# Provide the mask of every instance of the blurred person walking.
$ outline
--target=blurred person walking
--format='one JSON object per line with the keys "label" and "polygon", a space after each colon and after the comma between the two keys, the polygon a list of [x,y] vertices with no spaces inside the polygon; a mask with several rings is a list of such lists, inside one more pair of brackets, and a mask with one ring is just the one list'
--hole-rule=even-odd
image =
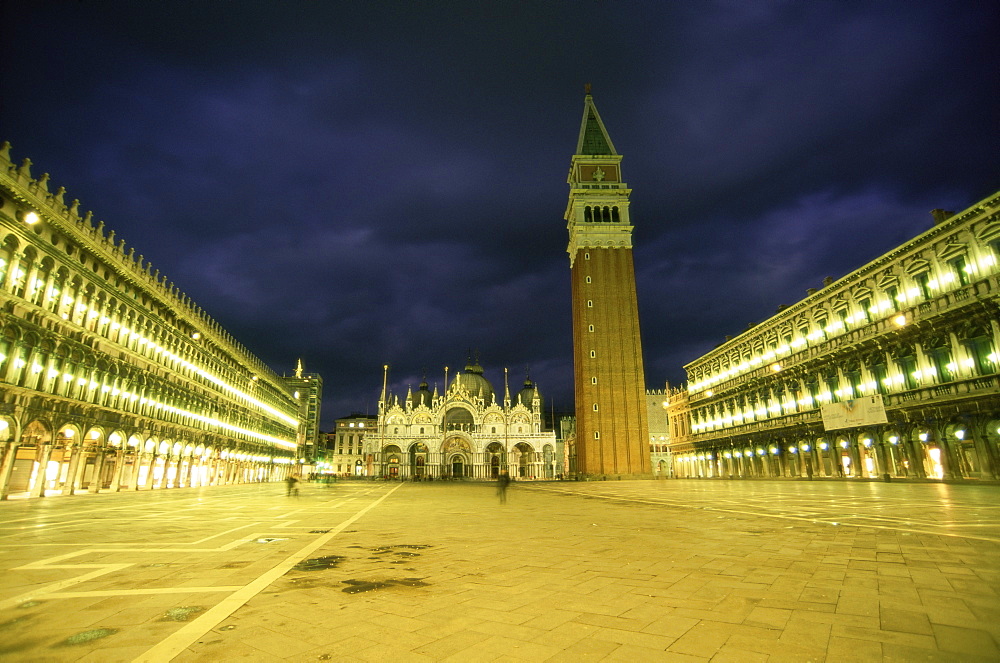
{"label": "blurred person walking", "polygon": [[511,481],[509,474],[506,470],[501,470],[497,478],[497,494],[501,504],[506,504],[506,496],[507,490]]}

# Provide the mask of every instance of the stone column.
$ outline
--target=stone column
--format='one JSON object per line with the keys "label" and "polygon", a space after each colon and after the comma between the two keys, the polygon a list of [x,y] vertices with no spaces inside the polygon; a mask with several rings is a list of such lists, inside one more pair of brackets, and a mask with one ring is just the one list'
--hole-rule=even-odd
{"label": "stone column", "polygon": [[942,480],[951,480],[957,478],[962,478],[954,448],[945,435],[941,435],[938,441],[938,444],[941,450]]}
{"label": "stone column", "polygon": [[5,278],[3,279],[2,289],[6,291],[13,291],[15,280],[15,274],[20,264],[20,262],[23,252],[12,250],[9,258],[9,262]]}
{"label": "stone column", "polygon": [[114,474],[110,486],[110,490],[113,492],[120,492],[121,487],[125,462],[125,453],[123,449],[116,450]]}
{"label": "stone column", "polygon": [[12,472],[16,459],[18,449],[20,445],[20,441],[12,441],[6,444],[6,454],[4,455],[2,465],[0,465],[0,500],[7,500],[9,493],[9,484]]}
{"label": "stone column", "polygon": [[79,474],[85,464],[81,464],[81,459],[85,458],[85,453],[83,443],[78,443],[72,446],[69,467],[67,473],[67,480],[63,489],[63,494],[68,495],[74,495],[78,486]]}
{"label": "stone column", "polygon": [[974,434],[973,442],[980,457],[980,461],[982,468],[982,474],[983,478],[993,480],[997,479],[997,463],[989,443],[985,434],[980,432],[980,427],[976,426]]}
{"label": "stone column", "polygon": [[860,452],[858,446],[861,443],[851,440],[849,443],[847,450],[851,458],[852,470],[852,476],[855,478],[863,477],[864,469],[860,461]]}
{"label": "stone column", "polygon": [[149,458],[149,463],[146,475],[146,481],[144,485],[148,488],[152,488],[152,476],[153,466],[156,456],[155,452],[149,453],[140,452],[137,447],[132,468],[130,472],[130,489],[136,491],[140,490],[139,480],[142,468],[144,465],[144,459]]}
{"label": "stone column", "polygon": [[102,476],[105,462],[106,453],[106,449],[96,446],[94,454],[94,465],[91,480],[88,489],[89,493],[97,494],[101,489],[103,482]]}
{"label": "stone column", "polygon": [[[34,282],[40,269],[40,263],[32,260],[29,265],[28,271],[25,278],[25,284],[24,299],[25,299],[37,305],[40,305],[36,301],[36,297],[33,296],[33,290],[38,291],[42,289],[43,283],[34,288]],[[44,290],[42,295],[44,298]]]}
{"label": "stone column", "polygon": [[30,497],[44,497],[48,462],[51,456],[52,444],[42,444],[40,451],[39,462],[35,483],[30,492]]}

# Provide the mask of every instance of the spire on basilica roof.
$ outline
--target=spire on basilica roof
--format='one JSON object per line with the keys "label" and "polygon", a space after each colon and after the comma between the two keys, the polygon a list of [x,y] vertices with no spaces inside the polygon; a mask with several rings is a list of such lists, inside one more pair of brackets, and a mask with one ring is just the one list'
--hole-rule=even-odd
{"label": "spire on basilica roof", "polygon": [[511,402],[509,389],[508,378],[508,370],[506,366],[504,369],[504,407],[509,409]]}
{"label": "spire on basilica roof", "polygon": [[297,365],[295,371],[295,378],[302,378],[303,366],[301,358],[297,359]]}

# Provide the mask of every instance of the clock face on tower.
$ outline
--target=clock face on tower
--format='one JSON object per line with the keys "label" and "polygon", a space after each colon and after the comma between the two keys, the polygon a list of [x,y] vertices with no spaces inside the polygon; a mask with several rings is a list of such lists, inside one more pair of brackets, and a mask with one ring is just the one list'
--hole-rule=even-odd
{"label": "clock face on tower", "polygon": [[582,165],[578,165],[578,181],[582,183],[620,182],[618,166],[614,164],[592,164]]}

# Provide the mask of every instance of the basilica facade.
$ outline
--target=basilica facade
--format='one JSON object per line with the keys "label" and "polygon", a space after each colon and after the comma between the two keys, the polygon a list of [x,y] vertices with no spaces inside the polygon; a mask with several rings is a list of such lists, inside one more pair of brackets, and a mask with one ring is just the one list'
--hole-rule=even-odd
{"label": "basilica facade", "polygon": [[505,379],[503,399],[498,400],[478,361],[470,361],[463,371],[458,372],[449,381],[446,368],[445,391],[441,395],[424,380],[416,390],[408,389],[405,396],[391,394],[384,388],[380,403],[376,429],[365,434],[366,473],[391,479],[492,479],[503,471],[520,480],[553,478],[563,472],[555,432],[544,429],[542,396],[533,381],[527,379],[512,398]]}
{"label": "basilica facade", "polygon": [[999,192],[958,213],[934,210],[930,229],[839,279],[827,279],[821,288],[809,290],[808,296],[686,365],[688,385],[665,394],[674,477],[761,477],[941,480],[995,480],[1000,478],[1000,198]]}

